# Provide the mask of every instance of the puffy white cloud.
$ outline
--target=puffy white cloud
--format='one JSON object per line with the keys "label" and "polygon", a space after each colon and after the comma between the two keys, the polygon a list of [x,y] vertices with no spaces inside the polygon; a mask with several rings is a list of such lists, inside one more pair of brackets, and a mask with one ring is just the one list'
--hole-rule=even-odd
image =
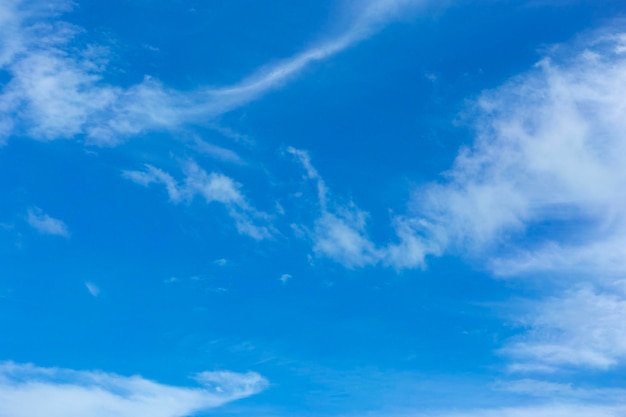
{"label": "puffy white cloud", "polygon": [[[492,261],[495,271],[504,275],[538,270],[560,270],[582,266],[589,270],[624,271],[623,244],[626,234],[626,166],[620,157],[626,153],[626,120],[623,116],[626,105],[626,56],[619,48],[624,37],[603,32],[589,40],[581,47],[558,50],[562,56],[545,58],[531,71],[515,78],[500,88],[483,94],[477,103],[473,115],[476,119],[477,135],[473,146],[461,150],[451,170],[445,173],[446,181],[417,191],[413,209],[423,223],[420,234],[434,248],[481,254],[494,257],[494,248],[503,244],[512,250]],[[528,250],[516,249],[516,237],[526,238],[525,230],[546,222],[560,222],[563,226],[558,233],[540,237]],[[522,247],[529,247],[526,239]]]}
{"label": "puffy white cloud", "polygon": [[130,417],[143,416],[166,417],[183,417],[223,405],[229,402],[256,394],[266,388],[268,384],[264,378],[253,372],[242,374],[224,371],[199,373],[195,378],[200,385],[196,387],[180,387],[165,385],[136,376],[128,377],[101,372],[79,371],[55,368],[42,368],[31,365],[9,363],[0,364],[0,417]]}
{"label": "puffy white cloud", "polygon": [[39,207],[32,207],[27,212],[26,220],[30,226],[40,233],[43,234],[54,235],[68,238],[70,235],[68,228],[65,223],[61,220],[51,217],[43,212]]}

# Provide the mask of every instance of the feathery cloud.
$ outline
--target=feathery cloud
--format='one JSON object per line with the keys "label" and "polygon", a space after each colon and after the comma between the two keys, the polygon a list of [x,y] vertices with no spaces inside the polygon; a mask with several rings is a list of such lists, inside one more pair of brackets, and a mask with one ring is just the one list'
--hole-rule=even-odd
{"label": "feathery cloud", "polygon": [[251,372],[240,374],[226,371],[199,373],[195,378],[200,385],[196,387],[180,387],[165,385],[136,376],[128,377],[101,372],[82,371],[54,368],[45,368],[8,362],[0,365],[0,417],[106,417],[110,416],[133,417],[140,415],[148,415],[156,417],[181,417],[220,406],[232,401],[254,395],[267,387],[267,381],[257,373]]}
{"label": "feathery cloud", "polygon": [[272,237],[272,228],[269,222],[269,216],[251,206],[240,190],[241,186],[231,178],[219,173],[208,173],[191,160],[182,166],[185,177],[182,182],[178,182],[169,174],[151,165],[145,165],[145,171],[124,171],[122,176],[142,186],[148,186],[152,184],[161,184],[166,188],[170,201],[177,204],[182,202],[189,203],[197,196],[202,197],[206,203],[218,203],[225,206],[230,217],[234,220],[239,233],[260,240]]}
{"label": "feathery cloud", "polygon": [[[0,94],[0,141],[15,133],[21,133],[40,140],[83,137],[90,143],[102,146],[114,145],[132,136],[151,130],[176,130],[187,124],[205,124],[211,119],[248,103],[283,85],[313,63],[327,59],[374,34],[403,11],[423,2],[416,0],[368,0],[352,11],[353,15],[344,31],[291,57],[270,65],[266,65],[235,85],[215,88],[200,88],[186,92],[170,89],[148,76],[140,83],[124,88],[106,83],[106,68],[109,57],[108,50],[92,45],[78,52],[70,44],[75,35],[81,29],[58,20],[59,13],[71,8],[71,2],[54,1],[44,7],[36,1],[14,0],[0,4],[0,36],[4,43],[0,50],[0,68],[4,69],[12,76]],[[221,157],[233,159],[235,155],[215,148]],[[54,24],[39,24],[43,18],[55,18]]]}
{"label": "feathery cloud", "polygon": [[511,369],[515,371],[553,371],[560,368],[570,368],[574,367],[606,369],[616,366],[626,358],[626,295],[624,288],[601,292],[589,287],[570,291],[565,294],[530,303],[528,314],[520,319],[520,324],[528,328],[526,333],[509,341],[502,351],[514,360]]}
{"label": "feathery cloud", "polygon": [[384,245],[376,245],[369,236],[367,232],[367,225],[368,213],[362,210],[352,201],[342,203],[332,196],[325,182],[311,162],[310,156],[306,151],[290,147],[286,151],[295,157],[305,171],[304,179],[312,181],[316,184],[319,213],[312,227],[301,226],[296,229],[304,232],[313,241],[313,250],[316,255],[329,258],[349,268],[355,268],[381,264],[398,269],[411,268],[423,265],[426,254],[439,254],[437,250],[428,250],[429,243],[416,236],[414,231],[419,224],[417,220],[399,217],[394,218],[395,241]]}

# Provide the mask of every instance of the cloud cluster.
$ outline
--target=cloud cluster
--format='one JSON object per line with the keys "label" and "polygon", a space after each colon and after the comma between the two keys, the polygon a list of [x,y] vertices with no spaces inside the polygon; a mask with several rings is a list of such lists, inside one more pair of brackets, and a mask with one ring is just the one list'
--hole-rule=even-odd
{"label": "cloud cluster", "polygon": [[419,223],[413,235],[426,249],[425,256],[433,250],[453,252],[482,258],[497,276],[518,276],[549,275],[559,288],[567,289],[549,298],[532,303],[523,324],[528,332],[509,342],[502,351],[513,359],[512,371],[554,371],[564,367],[608,369],[623,362],[626,352],[626,341],[623,337],[626,295],[619,281],[626,270],[626,165],[623,160],[626,150],[626,45],[624,35],[610,27],[589,37],[575,46],[556,48],[530,71],[481,96],[471,114],[475,121],[477,135],[473,145],[460,151],[452,168],[444,174],[444,181],[417,190],[410,217]]}
{"label": "cloud cluster", "polygon": [[165,385],[136,376],[128,377],[100,372],[78,371],[54,368],[42,368],[31,365],[9,363],[0,364],[0,417],[130,417],[143,416],[166,417],[184,417],[202,411],[221,406],[229,402],[253,395],[265,389],[268,384],[264,378],[253,372],[242,374],[225,371],[200,373],[194,378],[201,386],[191,388]]}
{"label": "cloud cluster", "polygon": [[307,178],[317,183],[320,214],[309,234],[315,252],[352,268],[381,263],[400,269],[424,266],[426,256],[437,256],[445,252],[478,258],[498,276],[548,275],[564,291],[531,304],[522,324],[528,332],[509,342],[502,351],[513,359],[512,371],[554,371],[564,367],[609,369],[622,363],[626,357],[625,320],[626,293],[620,280],[626,271],[626,163],[626,36],[611,27],[595,33],[578,44],[556,48],[528,72],[516,77],[497,89],[483,93],[467,115],[475,124],[476,137],[472,145],[460,150],[452,168],[443,174],[442,180],[416,190],[408,213],[393,220],[398,242],[378,245],[368,237],[366,227],[367,214],[351,203],[341,205],[332,199],[325,184],[304,151],[290,149],[304,168]]}

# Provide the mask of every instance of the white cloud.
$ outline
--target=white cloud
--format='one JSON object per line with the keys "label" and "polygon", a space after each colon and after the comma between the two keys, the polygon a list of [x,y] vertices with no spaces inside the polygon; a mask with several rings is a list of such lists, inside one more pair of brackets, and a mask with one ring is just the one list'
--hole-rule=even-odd
{"label": "white cloud", "polygon": [[290,274],[282,274],[280,278],[278,279],[284,284],[285,284],[294,277]]}
{"label": "white cloud", "polygon": [[[582,280],[589,283],[587,288],[573,290],[530,304],[526,320],[527,332],[507,344],[503,351],[513,359],[510,370],[529,372],[552,372],[565,368],[586,368],[609,369],[626,360],[625,296],[622,287],[613,283],[626,272],[626,169],[623,159],[626,152],[626,60],[619,47],[623,35],[614,35],[609,28],[587,40],[582,47],[555,48],[559,55],[544,59],[531,71],[515,78],[500,88],[482,95],[476,109],[477,138],[473,146],[460,152],[452,169],[445,174],[447,181],[419,190],[413,207],[421,224],[414,237],[429,249],[422,254],[450,251],[481,256],[497,275],[515,276],[545,273],[561,288],[567,288]],[[528,234],[534,227],[544,232]]]}
{"label": "white cloud", "polygon": [[90,294],[94,297],[98,297],[100,293],[100,289],[98,286],[91,282],[85,282],[85,286]]}
{"label": "white cloud", "polygon": [[272,228],[269,222],[269,216],[257,210],[251,206],[240,190],[241,185],[229,177],[219,173],[207,173],[193,161],[184,164],[183,169],[185,176],[183,182],[178,182],[169,174],[151,165],[145,165],[145,171],[124,171],[122,176],[142,186],[148,186],[152,184],[162,184],[166,188],[170,201],[174,203],[184,202],[189,203],[197,196],[202,197],[206,203],[219,203],[225,206],[230,217],[234,220],[239,233],[260,240],[272,237]]}
{"label": "white cloud", "polygon": [[559,383],[535,379],[522,379],[518,380],[501,381],[494,386],[496,390],[513,393],[538,399],[547,399],[563,401],[578,402],[586,402],[590,404],[619,404],[624,405],[624,398],[626,398],[626,391],[618,388],[585,388],[577,386],[571,383]]}
{"label": "white cloud", "polygon": [[[191,196],[184,195],[175,179],[170,175],[161,170],[150,165],[145,165],[145,171],[124,171],[122,176],[140,185],[146,187],[154,183],[165,185],[170,201],[177,203],[184,199],[187,199]],[[184,194],[188,194],[185,191]]]}
{"label": "white cloud", "polygon": [[[400,269],[423,266],[426,257],[450,252],[480,258],[499,275],[516,276],[547,272],[559,288],[571,288],[564,293],[529,304],[524,334],[508,342],[502,351],[512,358],[511,370],[530,372],[553,372],[563,369],[609,369],[626,361],[626,296],[621,286],[614,283],[626,273],[626,163],[626,56],[623,52],[624,36],[610,27],[587,38],[583,44],[557,47],[532,69],[494,90],[482,94],[468,114],[475,121],[476,135],[474,143],[460,151],[453,166],[440,181],[416,190],[410,213],[393,219],[398,243],[381,246],[373,244],[366,234],[366,214],[350,204],[341,206],[333,202],[325,185],[304,151],[289,150],[298,158],[310,180],[317,181],[321,213],[311,234],[316,252],[351,267],[383,263]],[[572,289],[582,281],[588,281],[586,289]]]}
{"label": "white cloud", "polygon": [[[209,120],[258,98],[283,84],[314,62],[327,59],[372,35],[384,25],[421,1],[415,0],[372,0],[364,2],[354,9],[346,29],[338,35],[277,63],[265,66],[235,85],[217,88],[200,88],[186,93],[169,89],[150,77],[128,88],[122,88],[106,83],[105,72],[109,55],[106,49],[91,45],[79,52],[71,42],[80,29],[56,20],[60,11],[68,10],[72,3],[63,1],[44,2],[13,0],[0,3],[0,68],[9,72],[12,78],[0,94],[0,141],[16,132],[25,133],[34,138],[44,140],[85,136],[89,142],[99,145],[114,145],[129,137],[150,130],[175,130],[187,124],[205,124]],[[222,158],[237,161],[238,157],[231,151],[214,147],[208,151]]]}
{"label": "white cloud", "polygon": [[314,223],[312,232],[305,227],[295,226],[296,230],[302,230],[313,242],[313,250],[317,255],[327,257],[336,261],[349,268],[360,267],[377,263],[380,259],[380,254],[367,235],[366,230],[366,222],[367,214],[351,203],[341,205],[329,199],[329,192],[325,183],[312,164],[309,154],[305,151],[289,147],[286,151],[296,157],[305,171],[305,179],[315,182],[317,190],[317,201],[319,205],[319,214]]}
{"label": "white cloud", "polygon": [[[617,36],[607,36],[603,33],[564,57],[545,58],[531,71],[515,78],[500,88],[482,95],[475,109],[477,136],[474,144],[460,152],[452,169],[445,174],[447,181],[419,190],[413,208],[423,223],[420,234],[436,248],[468,253],[494,253],[495,246],[504,244],[513,250],[494,259],[493,266],[497,273],[512,274],[540,270],[559,270],[584,268],[588,271],[621,272],[626,269],[623,243],[626,239],[626,166],[620,156],[626,154],[626,121],[623,117],[626,106],[626,56],[615,52]],[[526,229],[550,221],[563,224],[560,233],[546,236],[524,251],[515,251],[516,237],[524,238]]]}
{"label": "white cloud", "polygon": [[223,267],[228,264],[228,260],[224,258],[220,258],[213,261],[214,264],[218,266]]}
{"label": "white cloud", "polygon": [[325,212],[316,220],[313,233],[314,245],[313,249],[315,253],[335,260],[348,267],[360,267],[377,263],[380,257],[376,248],[372,241],[367,237],[365,229],[365,213],[353,207],[353,210],[342,210],[341,215]]}
{"label": "white cloud", "polygon": [[196,150],[201,153],[206,154],[216,159],[226,162],[241,165],[245,163],[243,159],[235,152],[227,148],[222,147],[208,143],[199,139],[197,139],[195,145]]}
{"label": "white cloud", "polygon": [[9,363],[0,364],[0,417],[131,417],[142,416],[165,417],[185,417],[198,412],[218,407],[229,402],[256,394],[266,388],[268,383],[264,378],[253,372],[242,374],[230,372],[207,372],[198,374],[195,379],[201,385],[197,387],[178,387],[161,384],[136,376],[128,377],[100,372],[77,371],[57,368],[42,368],[31,365]]}
{"label": "white cloud", "polygon": [[393,219],[398,242],[376,246],[366,233],[366,214],[351,203],[342,205],[332,200],[325,184],[313,166],[306,152],[290,149],[304,167],[306,178],[317,182],[320,214],[310,235],[317,254],[329,257],[350,268],[381,263],[400,269],[424,266],[425,258],[451,252],[481,259],[498,275],[515,276],[549,272],[559,288],[566,288],[585,280],[589,282],[588,290],[574,290],[531,304],[525,334],[509,342],[503,351],[512,357],[511,370],[530,372],[556,371],[564,367],[606,369],[623,363],[626,358],[625,296],[623,290],[614,283],[626,270],[626,133],[626,56],[623,52],[624,36],[610,27],[587,38],[584,43],[556,48],[530,71],[514,78],[499,88],[482,94],[468,114],[475,121],[476,135],[474,143],[460,151],[451,169],[444,173],[442,181],[417,189],[409,213]]}
{"label": "white cloud", "polygon": [[37,231],[42,234],[54,235],[68,238],[70,235],[69,231],[65,223],[58,219],[53,218],[46,214],[41,209],[34,207],[28,210],[26,219],[29,225]]}
{"label": "white cloud", "polygon": [[529,329],[524,335],[510,341],[502,351],[514,359],[513,370],[528,370],[535,371],[541,367],[547,371],[565,367],[581,367],[607,369],[616,365],[626,358],[626,294],[615,288],[610,292],[599,293],[589,288],[584,288],[538,302],[531,303],[528,314],[520,323]]}
{"label": "white cloud", "polygon": [[350,21],[346,30],[324,42],[316,45],[276,64],[267,66],[235,85],[211,91],[217,102],[226,108],[231,107],[236,107],[253,100],[265,93],[282,85],[291,78],[313,63],[330,58],[357,43],[366,39],[374,34],[390,21],[399,17],[404,12],[424,2],[423,0],[366,0],[358,3],[358,7],[352,8]]}
{"label": "white cloud", "polygon": [[249,372],[245,374],[236,373],[229,371],[206,371],[196,375],[195,379],[204,386],[211,387],[217,392],[224,395],[234,395],[240,397],[246,397],[254,394],[265,388],[268,383],[262,376],[254,372]]}
{"label": "white cloud", "polygon": [[313,165],[310,156],[306,151],[288,147],[287,152],[295,156],[305,171],[305,179],[315,182],[317,191],[317,200],[319,207],[319,212],[311,230],[307,227],[300,225],[292,225],[298,235],[305,236],[311,239],[313,243],[313,250],[316,255],[329,258],[349,268],[354,268],[382,264],[398,269],[410,268],[423,265],[426,254],[439,254],[439,250],[429,249],[430,243],[417,236],[415,231],[421,223],[421,220],[398,217],[394,218],[395,242],[384,245],[378,246],[372,241],[367,232],[367,225],[368,213],[362,210],[353,202],[341,203],[332,197],[330,192],[323,179]]}

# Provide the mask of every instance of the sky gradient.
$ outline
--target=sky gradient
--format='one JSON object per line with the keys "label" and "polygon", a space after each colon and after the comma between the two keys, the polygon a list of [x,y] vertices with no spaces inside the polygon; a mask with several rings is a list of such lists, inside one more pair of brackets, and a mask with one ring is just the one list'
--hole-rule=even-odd
{"label": "sky gradient", "polygon": [[421,0],[261,1],[131,0],[122,1],[0,0],[0,417],[222,417],[624,417],[626,410],[626,3],[616,0],[527,0],[439,1]]}

